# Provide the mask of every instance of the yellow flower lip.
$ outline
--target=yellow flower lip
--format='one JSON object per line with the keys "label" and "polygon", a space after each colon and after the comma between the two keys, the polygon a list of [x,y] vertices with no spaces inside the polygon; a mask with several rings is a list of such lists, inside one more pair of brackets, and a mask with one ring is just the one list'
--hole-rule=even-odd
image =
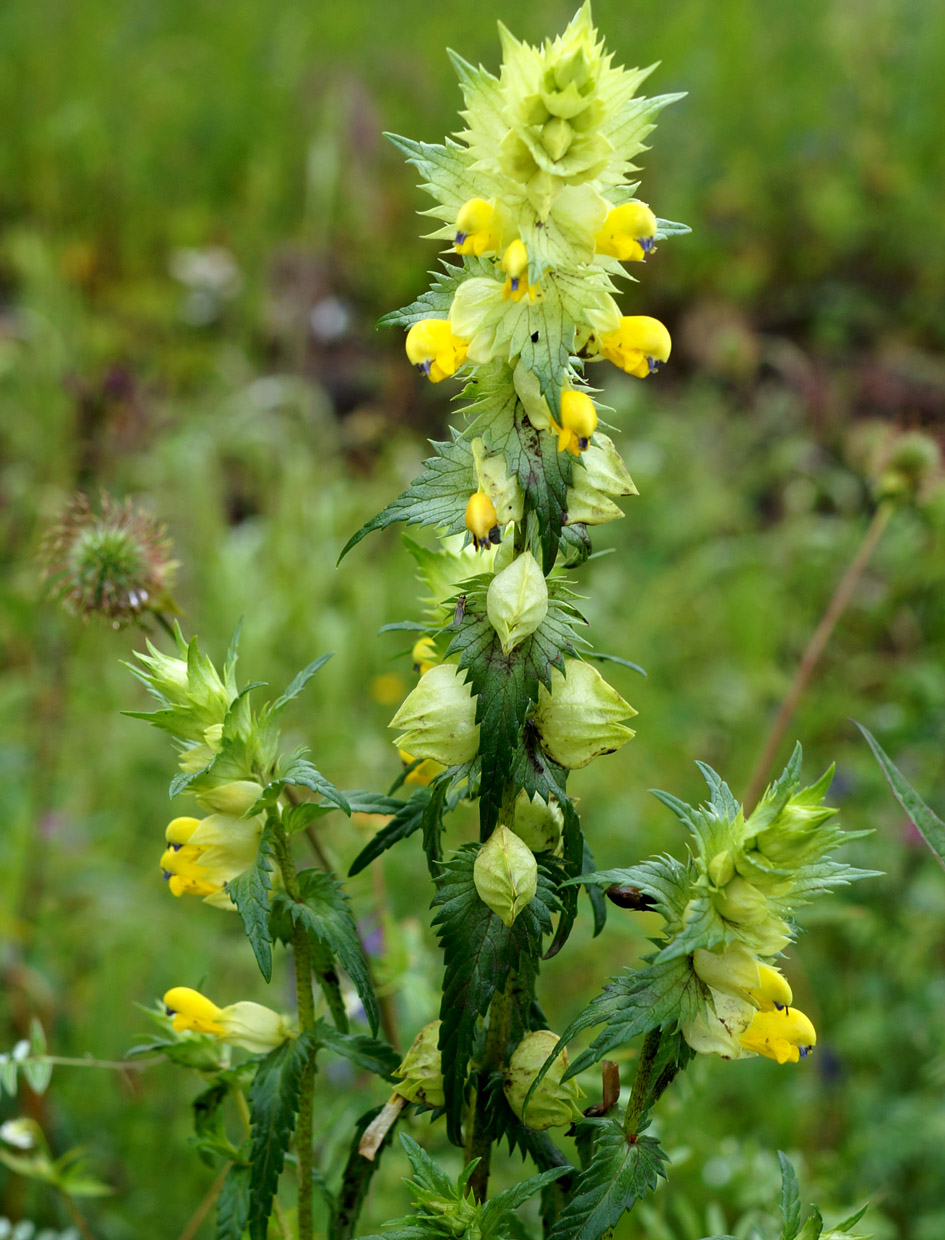
{"label": "yellow flower lip", "polygon": [[642,261],[655,247],[657,224],[656,218],[648,206],[641,202],[631,201],[611,210],[595,239],[596,252],[614,257],[621,261]]}
{"label": "yellow flower lip", "polygon": [[552,417],[552,427],[558,434],[558,453],[567,450],[574,455],[579,455],[589,447],[590,439],[596,428],[598,421],[596,409],[591,399],[586,393],[572,389],[565,389],[561,395],[561,422],[559,426]]}
{"label": "yellow flower lip", "polygon": [[479,490],[470,497],[465,510],[465,525],[472,535],[474,547],[477,551],[491,545],[498,545],[501,541],[501,535],[498,525],[498,519],[493,502],[485,492]]}
{"label": "yellow flower lip", "polygon": [[468,342],[454,336],[449,321],[445,319],[425,319],[413,324],[406,337],[405,347],[409,361],[426,377],[435,383],[453,375],[466,359]]}
{"label": "yellow flower lip", "polygon": [[649,316],[622,316],[618,329],[602,336],[600,342],[602,355],[630,375],[641,378],[657,372],[671,354],[671,337],[665,326],[658,320]]}

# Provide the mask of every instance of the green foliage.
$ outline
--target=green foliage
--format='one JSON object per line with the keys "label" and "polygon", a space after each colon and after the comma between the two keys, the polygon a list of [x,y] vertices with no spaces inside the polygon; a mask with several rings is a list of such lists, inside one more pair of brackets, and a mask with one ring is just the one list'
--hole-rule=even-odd
{"label": "green foliage", "polygon": [[432,921],[444,951],[444,979],[440,1016],[442,1023],[439,1042],[450,1140],[460,1145],[460,1128],[465,1084],[478,1018],[486,1015],[494,995],[505,992],[513,975],[518,974],[518,982],[530,991],[537,971],[543,936],[551,932],[551,914],[561,908],[548,875],[539,869],[537,894],[508,928],[481,900],[475,888],[473,869],[479,845],[467,845],[443,864],[433,904],[439,909]]}
{"label": "green foliage", "polygon": [[447,442],[431,442],[436,454],[423,462],[423,471],[400,496],[362,526],[346,543],[339,556],[339,561],[369,533],[386,528],[396,522],[442,527],[450,534],[465,532],[465,509],[470,496],[477,488],[472,451],[467,441],[457,432],[451,429],[451,440]]}
{"label": "green foliage", "polygon": [[407,802],[397,802],[397,807],[391,810],[393,817],[372,839],[359,853],[349,868],[349,876],[356,875],[400,840],[408,838],[422,826],[425,811],[431,800],[431,791],[427,788],[419,788]]}
{"label": "green foliage", "polygon": [[260,1061],[249,1096],[252,1127],[251,1136],[248,1227],[251,1240],[265,1240],[273,1201],[294,1127],[299,1100],[299,1087],[303,1071],[316,1046],[311,1036],[303,1033],[296,1039],[288,1040]]}
{"label": "green foliage", "polygon": [[376,1034],[379,1023],[379,1014],[367,964],[347,898],[341,886],[332,876],[315,869],[299,871],[298,878],[301,897],[295,900],[284,891],[273,892],[272,907],[301,927],[317,953],[329,952],[350,976],[361,1001],[372,1032]]}
{"label": "green foliage", "polygon": [[641,1197],[655,1190],[660,1176],[666,1177],[663,1167],[666,1156],[655,1139],[646,1135],[629,1137],[617,1120],[597,1120],[598,1132],[591,1161],[578,1177],[573,1195],[549,1235],[549,1240],[600,1240]]}
{"label": "green foliage", "polygon": [[[414,1177],[410,1182],[415,1213],[388,1223],[387,1240],[432,1240],[436,1237],[474,1236],[482,1240],[511,1240],[520,1234],[514,1212],[528,1200],[565,1173],[567,1168],[555,1168],[532,1177],[480,1204],[472,1202],[467,1195],[467,1186],[478,1159],[467,1165],[454,1182],[412,1138],[402,1133],[401,1141],[409,1159]],[[369,1236],[364,1240],[384,1240],[383,1236]]]}
{"label": "green foliage", "polygon": [[266,981],[270,981],[272,973],[272,937],[269,924],[270,912],[272,837],[272,824],[267,824],[261,836],[255,865],[228,883],[226,889],[240,916],[261,973]]}
{"label": "green foliage", "polygon": [[548,613],[539,627],[505,655],[500,638],[489,619],[485,600],[489,578],[478,578],[470,583],[453,627],[458,630],[448,646],[448,655],[459,654],[459,668],[468,669],[468,679],[478,697],[476,721],[481,725],[479,758],[481,765],[480,804],[481,838],[486,839],[496,824],[507,784],[520,747],[523,727],[529,707],[537,702],[541,684],[550,690],[552,666],[562,669],[565,655],[576,655],[574,621],[583,619],[569,601],[570,592],[559,584],[549,591]]}
{"label": "green foliage", "polygon": [[897,800],[913,825],[920,834],[940,863],[945,867],[945,824],[923,800],[911,786],[869,731],[861,725],[857,724],[863,734],[883,772]]}
{"label": "green foliage", "polygon": [[303,756],[305,751],[301,750],[277,763],[273,778],[266,784],[260,797],[250,812],[261,813],[273,808],[286,787],[303,787],[323,797],[326,802],[348,814],[351,810],[347,800],[342,792],[337,789]]}
{"label": "green foliage", "polygon": [[250,1183],[251,1169],[249,1165],[235,1163],[228,1170],[217,1205],[215,1240],[242,1240],[248,1222],[251,1202],[251,1188]]}

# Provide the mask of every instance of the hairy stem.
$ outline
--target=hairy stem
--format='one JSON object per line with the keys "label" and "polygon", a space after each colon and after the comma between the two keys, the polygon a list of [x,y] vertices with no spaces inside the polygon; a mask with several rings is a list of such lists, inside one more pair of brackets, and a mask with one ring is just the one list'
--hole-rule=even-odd
{"label": "hairy stem", "polygon": [[788,691],[767,737],[764,747],[749,781],[744,798],[744,806],[746,814],[751,812],[765,788],[771,767],[782,739],[822,654],[839,619],[849,603],[860,579],[869,562],[894,510],[894,505],[888,500],[878,506],[855,555],[838,585],[818,625],[808,643]]}
{"label": "hairy stem", "polygon": [[489,1025],[482,1062],[477,1073],[475,1105],[468,1122],[464,1152],[466,1164],[476,1158],[480,1160],[472,1174],[469,1183],[474,1199],[479,1202],[486,1200],[490,1171],[492,1138],[487,1113],[487,1083],[492,1072],[502,1069],[508,1035],[510,1012],[510,999],[513,989],[511,976],[504,992],[493,995],[489,1018]]}
{"label": "hairy stem", "polygon": [[[313,1109],[315,1062],[313,1050],[302,1072],[296,1133],[298,1168],[298,1240],[313,1240]],[[293,923],[293,950],[299,1018],[301,1031],[315,1034],[316,1024],[310,944],[302,926]],[[274,847],[288,895],[299,902],[302,897],[287,835],[280,818],[273,814],[272,818]]]}
{"label": "hairy stem", "polygon": [[650,1086],[659,1050],[662,1035],[660,1029],[653,1029],[646,1035],[642,1045],[625,1117],[624,1130],[628,1137],[635,1137],[642,1118],[650,1091]]}

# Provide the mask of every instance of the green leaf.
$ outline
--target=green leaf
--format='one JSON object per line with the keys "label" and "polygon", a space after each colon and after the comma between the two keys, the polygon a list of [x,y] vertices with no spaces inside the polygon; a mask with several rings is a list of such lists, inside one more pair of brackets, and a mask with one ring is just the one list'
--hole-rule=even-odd
{"label": "green leaf", "polygon": [[304,1033],[296,1039],[287,1041],[260,1061],[249,1095],[251,1123],[251,1167],[249,1187],[250,1202],[248,1223],[251,1240],[266,1240],[269,1218],[287,1150],[295,1125],[302,1073],[315,1048],[315,1043],[310,1034]]}
{"label": "green leaf", "polygon": [[505,991],[511,975],[521,968],[536,967],[541,953],[542,935],[551,932],[551,912],[561,909],[546,871],[539,869],[537,894],[508,928],[481,900],[474,885],[473,868],[480,845],[466,845],[443,865],[433,905],[439,909],[432,921],[444,950],[444,984],[440,1015],[442,1022],[439,1041],[446,1101],[449,1140],[461,1145],[460,1124],[466,1078],[478,1017],[486,1015],[494,993]]}
{"label": "green leaf", "polygon": [[344,1034],[337,1031],[324,1021],[317,1021],[316,1038],[319,1043],[350,1061],[363,1070],[380,1076],[387,1081],[393,1080],[393,1071],[400,1065],[401,1057],[388,1043],[360,1034]]}
{"label": "green leaf", "polygon": [[801,1209],[799,1189],[796,1174],[790,1161],[780,1149],[778,1155],[781,1172],[781,1183],[780,1206],[783,1221],[780,1240],[795,1240],[800,1226],[800,1213]]}
{"label": "green leaf", "polygon": [[417,322],[426,319],[447,319],[456,290],[463,281],[471,276],[491,275],[491,262],[468,257],[462,265],[441,260],[442,269],[428,273],[433,277],[433,285],[409,305],[384,315],[377,323],[377,327],[400,326],[408,328]]}
{"label": "green leaf", "polygon": [[469,498],[478,488],[471,447],[458,432],[451,429],[451,442],[430,442],[436,455],[424,461],[421,473],[400,496],[362,526],[348,541],[339,556],[339,561],[369,533],[384,529],[396,522],[446,527],[444,532],[453,534],[466,532],[465,511]]}
{"label": "green leaf", "polygon": [[430,875],[434,882],[438,880],[442,856],[441,842],[442,836],[444,807],[447,799],[449,774],[445,774],[439,777],[431,789],[431,795],[423,810],[420,824],[422,829],[423,846]]}
{"label": "green leaf", "polygon": [[351,812],[346,796],[326,779],[304,755],[304,749],[287,759],[281,759],[277,766],[276,776],[266,784],[260,796],[249,812],[253,814],[263,813],[276,805],[281,794],[287,786],[304,787],[323,797],[326,802],[347,814]]}
{"label": "green leaf", "polygon": [[[558,800],[563,814],[562,857],[567,877],[572,879],[584,869],[585,842],[578,815],[571,800],[565,797]],[[554,940],[548,950],[546,958],[551,958],[559,952],[569,937],[576,915],[578,895],[578,887],[564,884],[559,892],[563,910],[558,925]]]}
{"label": "green leaf", "polygon": [[600,1240],[642,1196],[655,1190],[659,1176],[665,1176],[663,1166],[666,1156],[654,1138],[645,1136],[628,1138],[620,1124],[612,1120],[602,1120],[592,1160],[578,1178],[573,1195],[551,1232],[547,1240]]}
{"label": "green leaf", "polygon": [[479,757],[481,765],[480,820],[481,839],[486,839],[496,825],[506,787],[518,751],[529,706],[538,701],[540,685],[550,690],[552,667],[563,669],[565,655],[577,655],[575,622],[583,619],[569,601],[569,592],[558,584],[549,594],[548,611],[540,626],[508,654],[503,653],[500,637],[490,621],[487,609],[487,590],[491,577],[478,577],[469,584],[460,617],[452,623],[455,631],[446,655],[459,654],[459,668],[468,670],[468,679],[477,697],[476,721],[481,724]]}
{"label": "green leaf", "polygon": [[369,864],[399,841],[407,838],[421,827],[423,820],[424,812],[431,798],[431,792],[429,788],[424,787],[417,790],[408,802],[402,802],[388,799],[399,807],[393,811],[394,816],[369,842],[351,864],[348,873],[351,878],[364,870]]}
{"label": "green leaf", "polygon": [[518,1209],[528,1200],[550,1184],[558,1180],[573,1170],[569,1164],[552,1168],[529,1178],[493,1197],[482,1206],[479,1222],[482,1240],[504,1240],[510,1214]]}
{"label": "green leaf", "polygon": [[557,1047],[541,1069],[532,1088],[536,1087],[561,1050],[582,1030],[598,1024],[606,1025],[589,1048],[576,1058],[564,1076],[568,1079],[596,1063],[610,1051],[655,1028],[674,1030],[680,1025],[690,1023],[705,1008],[707,989],[694,972],[687,956],[652,965],[612,980],[571,1023],[561,1036]]}
{"label": "green leaf", "polygon": [[396,1123],[391,1125],[372,1161],[359,1154],[359,1145],[364,1132],[383,1108],[375,1107],[360,1116],[356,1123],[340,1185],[337,1195],[337,1203],[330,1230],[330,1240],[351,1240],[372,1179],[379,1166],[382,1154],[390,1145]]}
{"label": "green leaf", "polygon": [[299,925],[315,948],[327,948],[349,975],[359,995],[372,1032],[376,1034],[379,1023],[379,1012],[357,928],[341,885],[332,876],[315,869],[306,869],[297,874],[302,900],[294,900],[284,890],[273,893],[273,905]]}
{"label": "green leaf", "polygon": [[269,861],[272,851],[271,826],[267,824],[261,836],[255,865],[226,884],[226,891],[239,913],[262,975],[268,983],[272,975],[271,934],[269,923],[270,907],[269,901],[271,865]]}
{"label": "green leaf", "polygon": [[941,865],[945,866],[945,824],[922,799],[905,778],[869,731],[863,726],[857,723],[859,729],[868,743],[888,782],[896,799]]}
{"label": "green leaf", "polygon": [[212,1146],[226,1140],[225,1126],[222,1105],[229,1093],[227,1083],[217,1080],[192,1101],[195,1134],[199,1140],[197,1146],[203,1160],[212,1166],[216,1164],[214,1158],[205,1156],[208,1148],[206,1141]]}
{"label": "green leaf", "polygon": [[310,663],[294,677],[282,695],[274,702],[266,708],[267,717],[271,717],[280,713],[290,701],[296,697],[320,668],[332,657],[331,653],[324,655]]}
{"label": "green leaf", "polygon": [[248,1222],[250,1201],[250,1166],[233,1164],[228,1171],[217,1205],[215,1240],[242,1240]]}

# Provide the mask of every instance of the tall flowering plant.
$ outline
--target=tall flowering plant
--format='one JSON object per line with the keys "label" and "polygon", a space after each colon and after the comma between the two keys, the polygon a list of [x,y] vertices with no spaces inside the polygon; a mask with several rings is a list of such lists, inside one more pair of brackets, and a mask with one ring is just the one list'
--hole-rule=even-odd
{"label": "tall flowering plant", "polygon": [[[569,785],[571,772],[617,751],[632,738],[633,708],[599,672],[569,576],[588,558],[593,527],[623,516],[618,501],[637,494],[591,379],[606,362],[644,381],[671,357],[669,331],[648,314],[623,314],[617,299],[632,271],[643,272],[660,244],[687,229],[657,217],[631,178],[659,110],[674,98],[637,95],[648,71],[619,69],[600,41],[586,3],[560,37],[535,48],[499,28],[504,60],[498,77],[454,57],[466,103],[462,133],[440,146],[393,138],[420,173],[434,204],[427,211],[447,255],[429,290],[385,321],[406,329],[406,357],[431,382],[460,381],[463,419],[406,490],[350,539],[343,556],[368,534],[397,522],[436,530],[432,550],[404,537],[422,580],[424,616],[392,627],[410,631],[417,682],[390,722],[402,771],[389,795],[338,791],[303,752],[282,751],[281,712],[324,662],[310,664],[278,699],[256,711],[235,677],[235,644],[220,671],[175,629],[177,652],[141,654],[136,673],[160,702],[148,720],[171,735],[180,753],[171,792],[190,796],[204,816],[177,815],[166,828],[160,864],[170,895],[238,912],[266,982],[280,942],[291,951],[299,1010],[286,1014],[242,999],[224,1006],[171,978],[153,1047],[205,1074],[197,1144],[222,1165],[217,1240],[264,1240],[273,1216],[283,1235],[313,1236],[313,1185],[328,1203],[329,1235],[351,1237],[379,1155],[421,1110],[463,1151],[464,1170],[455,1180],[404,1130],[401,1141],[412,1170],[413,1215],[389,1223],[390,1240],[432,1236],[502,1237],[529,1234],[515,1212],[532,1196],[540,1195],[543,1234],[551,1240],[599,1240],[666,1174],[666,1156],[648,1127],[660,1097],[696,1054],[797,1065],[816,1047],[817,1031],[797,1007],[782,963],[803,904],[863,873],[829,858],[845,838],[824,801],[831,773],[803,788],[800,749],[748,814],[715,771],[703,766],[709,798],[698,808],[657,793],[689,835],[683,861],[667,853],[624,869],[598,871],[593,860],[593,812],[580,816]],[[370,970],[340,880],[322,870],[297,867],[293,840],[326,813],[356,810],[389,816],[350,868],[353,875],[417,834],[426,857],[433,921],[443,952],[442,999],[401,1060],[381,1038]],[[541,1011],[540,964],[567,945],[583,890],[597,936],[611,902],[660,914],[664,927],[646,961],[609,981],[559,1036]],[[362,1116],[340,1185],[328,1185],[311,1164],[317,1116],[316,1061],[337,1053],[387,1082],[388,1102]],[[501,1142],[535,1169],[512,1189],[490,1196],[490,1159]],[[784,1164],[784,1240],[821,1235],[819,1214],[801,1226],[792,1171]],[[454,846],[450,817],[462,804],[478,807],[480,842]],[[634,1076],[625,1096],[608,1052],[639,1040]],[[234,1141],[211,1118],[230,1098],[246,1122],[246,1140]],[[355,985],[369,1030],[354,1030],[338,981],[343,971]],[[298,1190],[294,1210],[281,1203],[280,1178],[294,1137]],[[567,1046],[588,1028],[598,1032],[571,1060]],[[250,1053],[235,1068],[227,1047]]]}

